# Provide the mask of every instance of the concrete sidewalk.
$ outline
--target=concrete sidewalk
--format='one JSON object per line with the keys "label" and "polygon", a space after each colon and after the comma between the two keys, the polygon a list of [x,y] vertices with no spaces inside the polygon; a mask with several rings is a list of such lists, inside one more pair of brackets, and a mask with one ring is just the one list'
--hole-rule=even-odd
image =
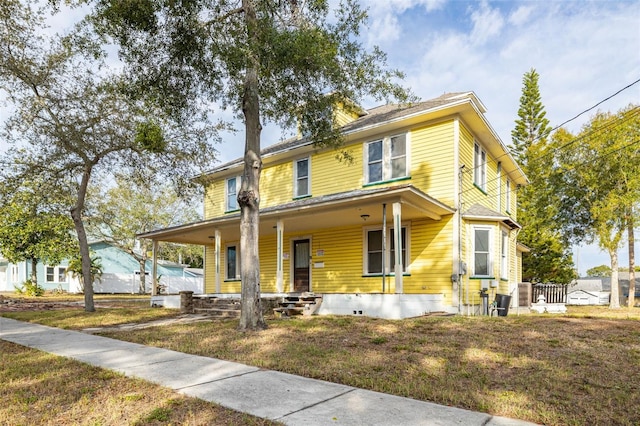
{"label": "concrete sidewalk", "polygon": [[144,379],[175,390],[189,396],[200,398],[242,412],[292,425],[465,425],[524,426],[532,423],[420,401],[272,371],[268,371],[242,364],[140,345],[84,333],[53,328],[0,317],[0,339],[120,372],[128,376]]}

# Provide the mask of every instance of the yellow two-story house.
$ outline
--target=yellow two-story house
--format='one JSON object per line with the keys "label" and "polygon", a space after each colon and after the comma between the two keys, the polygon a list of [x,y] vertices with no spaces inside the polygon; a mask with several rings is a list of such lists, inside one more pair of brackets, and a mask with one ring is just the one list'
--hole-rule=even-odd
{"label": "yellow two-story house", "polygon": [[[407,106],[387,105],[350,115],[336,109],[334,120],[341,127],[352,162],[339,161],[334,150],[317,148],[304,136],[269,146],[262,151],[259,252],[262,296],[278,296],[307,292],[323,295],[319,314],[365,315],[388,318],[405,318],[433,312],[481,314],[481,289],[485,287],[490,303],[497,294],[511,295],[514,304],[520,275],[519,251],[515,240],[521,228],[516,219],[516,187],[528,183],[524,174],[484,116],[485,108],[473,92],[447,94]],[[205,247],[205,293],[229,297],[241,294],[239,208],[236,199],[243,170],[242,158],[211,170],[205,192],[205,220],[141,235],[154,240],[201,244]]]}

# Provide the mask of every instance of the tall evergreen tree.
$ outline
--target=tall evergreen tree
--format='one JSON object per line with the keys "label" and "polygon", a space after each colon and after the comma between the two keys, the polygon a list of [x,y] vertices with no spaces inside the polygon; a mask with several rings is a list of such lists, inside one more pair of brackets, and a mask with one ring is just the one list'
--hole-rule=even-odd
{"label": "tall evergreen tree", "polygon": [[512,133],[513,152],[530,181],[529,185],[521,188],[518,197],[518,219],[525,229],[519,234],[519,241],[532,249],[523,258],[523,279],[534,283],[541,282],[567,283],[575,278],[574,266],[569,245],[562,239],[561,234],[554,224],[553,218],[556,214],[557,194],[549,185],[549,179],[551,172],[551,163],[548,159],[553,150],[553,146],[559,145],[572,138],[569,133],[562,130],[553,135],[551,142],[548,138],[551,131],[542,102],[538,84],[539,76],[534,68],[523,76],[523,89],[515,127]]}
{"label": "tall evergreen tree", "polygon": [[551,131],[549,120],[545,118],[546,114],[541,99],[539,88],[539,75],[534,68],[524,74],[523,79],[523,86],[518,113],[519,118],[515,121],[516,125],[514,129],[511,133],[514,148],[512,151],[515,155],[516,159],[522,166],[526,168],[528,164],[528,160],[529,148],[536,142],[543,143],[549,135]]}

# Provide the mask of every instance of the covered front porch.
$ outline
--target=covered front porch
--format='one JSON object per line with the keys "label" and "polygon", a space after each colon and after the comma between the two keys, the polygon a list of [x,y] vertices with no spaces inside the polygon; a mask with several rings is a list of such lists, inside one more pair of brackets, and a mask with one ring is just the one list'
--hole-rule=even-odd
{"label": "covered front porch", "polygon": [[[360,315],[394,318],[419,315],[426,310],[445,310],[447,305],[442,294],[405,294],[404,279],[408,276],[402,250],[385,253],[385,247],[403,247],[403,240],[391,241],[382,244],[382,268],[380,274],[366,274],[362,267],[363,259],[368,254],[362,244],[364,229],[377,226],[382,229],[399,229],[414,221],[438,222],[454,213],[453,209],[425,194],[410,185],[399,185],[388,187],[365,189],[317,197],[309,197],[261,210],[260,223],[261,294],[267,297],[284,296],[290,293],[314,292],[323,294],[323,303],[318,313]],[[160,241],[198,244],[206,246],[205,293],[227,297],[240,295],[240,277],[233,275],[240,237],[239,213],[235,212],[204,221],[142,234],[138,237],[152,239],[156,243]],[[402,233],[388,232],[383,238],[404,238]],[[449,280],[451,271],[444,273]],[[389,262],[390,255],[395,257]]]}

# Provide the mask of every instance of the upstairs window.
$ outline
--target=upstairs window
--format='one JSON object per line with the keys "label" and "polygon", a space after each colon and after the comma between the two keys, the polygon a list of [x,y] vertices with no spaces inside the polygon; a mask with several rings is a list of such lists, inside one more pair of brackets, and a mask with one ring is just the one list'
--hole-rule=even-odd
{"label": "upstairs window", "polygon": [[477,142],[474,145],[474,184],[486,193],[486,165],[487,161],[486,152]]}
{"label": "upstairs window", "polygon": [[380,182],[405,177],[408,175],[407,144],[407,134],[401,134],[366,143],[365,148],[366,167],[365,172],[365,183],[371,183]]}
{"label": "upstairs window", "polygon": [[300,160],[295,161],[294,170],[294,197],[301,197],[305,196],[310,195],[310,165],[309,158],[299,159]]}
{"label": "upstairs window", "polygon": [[241,176],[236,176],[238,177],[233,177],[226,180],[226,211],[234,211],[239,209],[237,198],[240,188],[241,180]]}
{"label": "upstairs window", "polygon": [[506,199],[506,203],[505,210],[510,213],[511,207],[511,185],[510,180],[507,180],[506,183],[505,191]]}

